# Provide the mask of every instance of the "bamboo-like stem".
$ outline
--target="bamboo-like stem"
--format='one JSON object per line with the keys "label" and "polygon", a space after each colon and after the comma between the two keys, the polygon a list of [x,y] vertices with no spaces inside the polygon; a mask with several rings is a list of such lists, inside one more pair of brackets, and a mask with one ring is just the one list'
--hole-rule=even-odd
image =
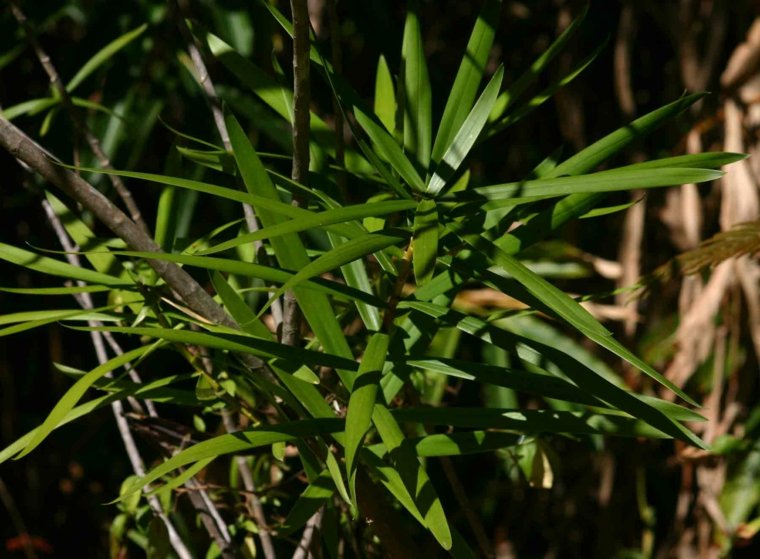
{"label": "bamboo-like stem", "polygon": [[[8,0],[12,12],[15,18],[24,31],[27,41],[34,51],[39,61],[49,78],[52,85],[59,96],[63,106],[74,124],[76,130],[85,140],[103,168],[112,170],[113,168],[97,137],[93,134],[80,112],[75,106],[51,59],[39,42],[26,17],[15,0]],[[131,193],[119,176],[108,174],[109,180],[128,210],[133,221],[147,234],[149,230]]]}

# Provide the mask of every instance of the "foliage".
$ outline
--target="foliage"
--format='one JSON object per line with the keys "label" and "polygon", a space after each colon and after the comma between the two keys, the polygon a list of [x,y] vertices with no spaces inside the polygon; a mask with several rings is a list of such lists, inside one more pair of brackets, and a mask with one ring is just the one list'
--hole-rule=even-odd
{"label": "foliage", "polygon": [[[431,87],[418,9],[412,3],[406,14],[398,68],[379,58],[374,100],[368,104],[316,42],[310,52],[314,87],[322,85],[351,130],[352,141],[345,146],[316,109],[309,115],[311,167],[303,184],[288,178],[294,105],[297,96],[276,63],[269,73],[248,54],[201,23],[191,24],[192,39],[226,70],[219,91],[225,104],[219,146],[210,134],[176,130],[176,149],[166,157],[164,174],[142,172],[129,164],[138,157],[122,157],[126,170],[107,169],[86,156],[78,167],[56,163],[65,184],[79,173],[104,190],[107,177],[129,179],[131,189],[153,188],[155,209],[151,240],[131,233],[102,236],[119,225],[78,198],[61,200],[48,182],[37,185],[75,246],[58,250],[0,244],[0,258],[28,271],[68,279],[62,287],[6,289],[21,296],[70,295],[92,303],[3,314],[3,336],[60,323],[79,333],[81,341],[116,339],[126,349],[88,369],[57,365],[73,382],[40,425],[0,451],[0,461],[27,456],[62,426],[115,402],[135,405],[130,428],[158,442],[166,460],[124,482],[116,502],[120,512],[111,530],[114,549],[134,544],[147,550],[175,543],[164,524],[151,519],[157,507],[166,512],[205,475],[213,480],[212,501],[238,503],[253,486],[263,517],[239,506],[222,519],[228,539],[211,531],[195,553],[253,554],[254,536],[273,531],[278,552],[292,551],[300,543],[322,547],[334,558],[345,545],[361,555],[408,544],[407,554],[430,537],[457,558],[483,554],[476,521],[454,523],[452,511],[463,504],[449,458],[491,452],[508,465],[517,465],[532,486],[550,487],[558,459],[554,446],[567,439],[598,446],[607,437],[673,438],[704,450],[706,444],[683,424],[703,419],[689,407],[629,390],[621,378],[591,358],[575,336],[623,360],[691,405],[694,400],[616,339],[580,302],[549,280],[525,253],[575,219],[599,217],[606,193],[712,181],[721,176],[720,168],[744,156],[716,151],[609,168],[609,162],[634,141],[662,127],[702,97],[699,93],[682,97],[623,126],[563,161],[550,155],[529,174],[507,183],[473,178],[467,158],[488,142],[503,141],[507,131],[579,74],[600,51],[538,91],[550,62],[563,51],[583,21],[584,13],[518,78],[505,83],[505,68],[488,69],[501,2],[485,0],[445,103]],[[144,23],[107,44],[65,83],[74,106],[87,108],[90,126],[101,135],[106,152],[146,142],[169,99],[143,100],[134,89],[112,109],[74,94],[124,49],[126,53],[154,31]],[[5,119],[42,115],[41,137],[67,108],[57,91],[4,109]],[[476,287],[505,295],[522,304],[517,311],[465,306],[460,297]],[[288,35],[293,24],[269,2],[257,7]],[[296,299],[303,321],[286,313],[290,294]],[[143,122],[126,123],[119,114],[144,111]],[[322,523],[322,542],[308,538],[312,522]],[[207,289],[224,312],[216,315],[201,293]],[[288,325],[298,330],[297,344],[282,341]],[[363,517],[371,519],[369,530],[358,529]],[[181,540],[192,536],[177,523]],[[147,413],[155,403],[162,415]]]}

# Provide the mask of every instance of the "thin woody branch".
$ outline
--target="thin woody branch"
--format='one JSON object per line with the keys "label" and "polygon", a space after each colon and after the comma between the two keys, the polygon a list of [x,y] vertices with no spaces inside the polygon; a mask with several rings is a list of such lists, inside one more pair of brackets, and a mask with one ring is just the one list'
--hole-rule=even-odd
{"label": "thin woody branch", "polygon": [[[160,253],[161,249],[152,239],[123,212],[100,192],[75,173],[58,165],[49,157],[23,132],[7,120],[0,116],[0,145],[13,156],[22,161],[45,179],[60,189],[90,212],[133,250]],[[179,296],[190,309],[216,324],[237,328],[237,324],[189,274],[174,263],[156,260],[148,260],[149,264]],[[255,368],[261,368],[261,363],[258,359]]]}
{"label": "thin woody branch", "polygon": [[[77,131],[86,141],[102,167],[106,169],[113,169],[111,164],[98,139],[92,132],[72,100],[51,59],[37,39],[25,15],[15,0],[8,0],[13,14],[15,18],[24,31],[27,41],[33,49],[39,61],[49,78],[51,83],[59,97],[64,108],[69,115]],[[124,203],[134,221],[146,234],[149,230],[131,193],[118,175],[108,175],[109,180],[117,193]]]}

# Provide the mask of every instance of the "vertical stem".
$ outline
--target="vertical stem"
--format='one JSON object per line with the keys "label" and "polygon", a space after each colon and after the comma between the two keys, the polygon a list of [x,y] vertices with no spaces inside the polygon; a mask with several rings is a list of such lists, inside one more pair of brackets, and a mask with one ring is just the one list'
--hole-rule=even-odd
{"label": "vertical stem", "polygon": [[[309,57],[310,42],[309,38],[310,24],[307,0],[290,0],[294,31],[293,54],[294,98],[292,136],[293,142],[293,156],[291,178],[300,184],[307,184],[309,166],[310,98],[309,73],[310,68]],[[296,298],[292,290],[285,293],[281,340],[285,345],[295,345],[299,342],[301,318]],[[293,196],[293,205],[301,206],[304,202],[297,196]]]}

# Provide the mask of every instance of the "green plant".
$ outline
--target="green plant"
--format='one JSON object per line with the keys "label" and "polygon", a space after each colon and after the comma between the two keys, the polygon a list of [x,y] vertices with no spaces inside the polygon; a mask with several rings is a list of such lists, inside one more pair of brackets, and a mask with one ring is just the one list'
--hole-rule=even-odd
{"label": "green plant", "polygon": [[[600,435],[672,437],[702,448],[705,444],[682,424],[701,417],[686,407],[626,390],[623,381],[592,359],[566,336],[536,320],[535,313],[573,329],[693,404],[686,394],[625,348],[582,305],[527,265],[521,254],[572,220],[619,209],[601,207],[605,193],[709,181],[721,176],[718,168],[743,157],[729,152],[666,158],[602,171],[595,170],[638,138],[663,125],[701,97],[695,93],[645,115],[561,162],[548,157],[524,180],[485,186],[473,185],[465,163],[471,150],[528,115],[588,66],[598,51],[546,90],[527,97],[528,90],[579,27],[581,15],[522,76],[503,88],[504,70],[499,67],[481,90],[501,2],[486,0],[436,128],[433,123],[432,99],[417,12],[410,8],[405,23],[401,66],[396,84],[384,59],[379,60],[374,105],[370,108],[309,40],[302,2],[294,1],[294,24],[268,3],[262,3],[287,33],[296,35],[293,89],[269,75],[201,25],[177,25],[222,64],[272,114],[293,124],[292,150],[283,155],[259,153],[250,137],[252,129],[288,150],[292,133],[283,126],[244,127],[238,119],[246,104],[230,94],[226,114],[212,101],[223,147],[185,135],[177,152],[198,166],[196,179],[103,168],[73,168],[51,160],[8,120],[0,120],[0,144],[93,215],[117,236],[100,239],[80,216],[45,187],[48,203],[79,250],[64,246],[69,258],[0,244],[0,258],[31,270],[83,283],[49,290],[19,289],[18,294],[76,294],[85,307],[3,315],[3,336],[60,321],[107,342],[119,336],[130,348],[87,372],[60,367],[77,379],[40,426],[0,452],[0,461],[29,454],[60,426],[113,402],[144,400],[144,429],[156,424],[147,401],[193,409],[194,438],[216,422],[229,431],[189,445],[162,437],[168,460],[125,484],[119,499],[123,523],[141,524],[149,546],[168,538],[181,556],[181,535],[141,518],[137,491],[146,491],[155,514],[167,511],[175,488],[185,485],[220,456],[235,455],[231,485],[241,476],[267,483],[260,470],[269,464],[305,472],[307,482],[298,499],[281,506],[275,488],[264,499],[269,519],[256,510],[206,528],[223,554],[240,554],[276,515],[277,547],[293,549],[288,537],[299,529],[308,548],[313,527],[321,522],[329,554],[335,553],[341,539],[350,539],[355,518],[368,517],[383,549],[400,556],[411,555],[422,535],[392,514],[400,508],[456,557],[475,553],[451,521],[427,468],[433,458],[454,456],[507,449],[534,485],[549,484],[556,436],[592,441]],[[153,234],[122,212],[73,171],[108,175],[162,185]],[[234,221],[204,224],[208,233],[189,243],[178,234],[177,216],[189,211],[182,192],[196,192],[219,204],[236,204]],[[321,74],[352,132],[355,145],[346,145],[316,113],[308,114],[308,57],[314,72]],[[489,288],[526,304],[519,312],[465,309],[456,296],[475,286]],[[449,378],[498,388],[502,404],[467,406],[445,396]],[[172,351],[183,359],[179,375],[154,373],[142,385],[128,373],[151,368]],[[75,103],[59,90],[39,110]],[[81,404],[90,388],[104,393]],[[220,534],[222,523],[235,526],[235,534]],[[125,47],[138,31],[113,42]],[[292,159],[290,178],[281,170]],[[456,489],[455,473],[445,483]],[[467,528],[478,534],[477,518]]]}

